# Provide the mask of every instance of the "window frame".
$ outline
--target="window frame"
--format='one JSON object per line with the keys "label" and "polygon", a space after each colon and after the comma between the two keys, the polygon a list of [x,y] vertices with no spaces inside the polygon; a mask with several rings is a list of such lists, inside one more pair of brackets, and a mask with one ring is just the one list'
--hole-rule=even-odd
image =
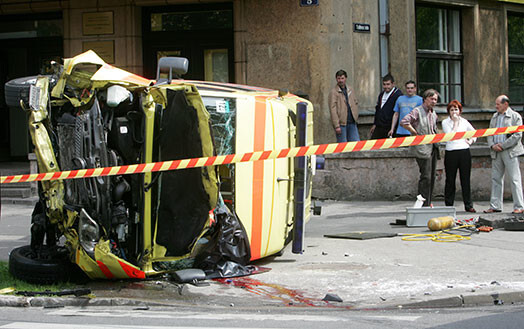
{"label": "window frame", "polygon": [[[465,105],[464,90],[464,64],[462,26],[462,12],[461,8],[449,6],[442,6],[421,2],[415,3],[415,17],[417,14],[417,8],[422,7],[435,9],[445,10],[446,22],[446,50],[440,50],[418,49],[418,42],[420,35],[417,30],[417,19],[415,18],[416,55],[417,83],[421,91],[426,89],[422,87],[432,83],[420,81],[419,69],[419,64],[420,60],[428,59],[435,60],[441,60],[447,62],[447,70],[448,82],[439,81],[431,84],[436,84],[444,90],[450,99],[445,100],[442,96],[443,92],[439,90],[440,95],[438,104],[442,105],[452,100],[451,95],[452,88],[456,86],[460,86],[460,96],[458,100]],[[452,47],[453,39],[452,35],[454,22],[451,18],[451,11],[458,11],[458,25],[459,51],[451,51]],[[449,82],[453,71],[451,63],[458,60],[460,67],[459,83]]]}
{"label": "window frame", "polygon": [[[509,90],[511,86],[511,83],[509,73],[509,68],[511,64],[512,63],[516,63],[524,65],[524,52],[521,54],[514,54],[510,53],[509,44],[508,47],[508,93],[509,95]],[[508,11],[506,14],[507,17],[512,16],[516,16],[522,18],[524,21],[524,12],[520,12]],[[517,101],[512,99],[511,94],[510,97],[512,104],[517,105],[524,105],[524,96],[523,96],[521,100]],[[509,24],[507,24],[506,29],[507,35],[508,33],[507,39],[509,43]],[[524,89],[524,83],[521,88]],[[523,95],[524,95],[524,91],[523,90]]]}

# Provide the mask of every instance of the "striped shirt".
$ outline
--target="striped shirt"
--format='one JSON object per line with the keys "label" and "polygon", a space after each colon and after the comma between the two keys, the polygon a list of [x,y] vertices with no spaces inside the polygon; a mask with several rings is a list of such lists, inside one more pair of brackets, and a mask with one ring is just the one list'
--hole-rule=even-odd
{"label": "striped shirt", "polygon": [[[508,115],[508,111],[507,111],[503,113],[498,113],[496,119],[496,128],[501,128],[506,126],[504,123],[504,119],[506,116],[511,117]],[[503,144],[506,141],[507,137],[507,135],[505,134],[501,134],[497,135],[494,135],[493,138],[493,142],[496,144],[501,143],[499,144]]]}

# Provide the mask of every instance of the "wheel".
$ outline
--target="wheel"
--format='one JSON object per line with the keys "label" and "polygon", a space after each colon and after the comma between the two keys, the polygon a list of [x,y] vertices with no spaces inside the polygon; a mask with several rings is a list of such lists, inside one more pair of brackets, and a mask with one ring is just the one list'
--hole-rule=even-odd
{"label": "wheel", "polygon": [[[5,83],[5,99],[6,103],[9,107],[13,107],[17,108],[20,107],[20,99],[27,105],[29,101],[29,92],[30,86],[36,83],[37,76],[30,76],[28,77],[23,77],[11,80]],[[56,81],[53,77],[49,76],[50,80],[50,87],[54,86]]]}
{"label": "wheel", "polygon": [[26,245],[12,250],[9,256],[9,272],[16,278],[30,283],[43,284],[50,284],[69,281],[76,282],[85,282],[87,277],[79,267],[68,259],[67,251],[65,249],[49,248],[45,247],[41,254],[42,258],[38,258],[29,245]]}

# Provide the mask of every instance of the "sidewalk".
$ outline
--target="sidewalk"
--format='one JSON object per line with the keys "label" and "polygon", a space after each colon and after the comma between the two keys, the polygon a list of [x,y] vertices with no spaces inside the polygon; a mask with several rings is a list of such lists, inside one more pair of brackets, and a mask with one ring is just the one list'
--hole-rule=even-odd
{"label": "sidewalk", "polygon": [[[412,307],[455,307],[519,303],[524,302],[524,266],[521,261],[524,257],[524,232],[497,229],[488,233],[483,232],[471,235],[471,240],[457,242],[403,241],[400,236],[365,240],[325,238],[324,234],[337,234],[357,231],[391,233],[428,233],[427,228],[389,225],[399,219],[405,219],[405,208],[412,206],[413,202],[345,202],[327,201],[323,203],[322,215],[313,217],[306,227],[305,250],[304,254],[292,254],[290,244],[284,250],[282,256],[260,260],[255,265],[272,268],[267,272],[242,278],[227,279],[221,282],[213,281],[207,287],[180,286],[162,278],[136,282],[93,282],[85,286],[92,288],[94,298],[44,298],[0,297],[0,306],[7,302],[42,306],[46,303],[60,303],[70,305],[152,305],[157,304],[178,306],[187,305],[222,307],[259,307],[304,306],[359,309],[368,308]],[[492,215],[480,213],[489,206],[487,202],[474,203],[478,214],[463,213],[463,205],[457,202],[457,218],[464,219],[479,216],[490,219],[511,217],[512,203],[504,203],[504,213]],[[8,210],[20,215],[20,206],[14,205],[10,206],[2,205],[2,218],[0,228],[4,233],[6,222],[4,216]],[[336,294],[343,302],[322,302],[325,294]],[[436,202],[434,206],[442,206],[443,202]]]}

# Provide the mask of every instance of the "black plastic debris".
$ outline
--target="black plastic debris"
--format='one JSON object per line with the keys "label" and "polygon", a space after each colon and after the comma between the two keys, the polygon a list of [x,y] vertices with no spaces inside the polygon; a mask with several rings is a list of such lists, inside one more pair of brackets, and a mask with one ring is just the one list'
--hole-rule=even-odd
{"label": "black plastic debris", "polygon": [[195,260],[194,266],[203,270],[206,274],[206,279],[243,276],[252,274],[256,267],[247,265],[251,259],[249,240],[247,233],[235,214],[229,210],[220,197],[219,205],[215,210],[215,217],[218,224],[214,227],[215,231],[209,236],[209,241],[199,255]]}
{"label": "black plastic debris", "polygon": [[200,269],[191,268],[189,269],[185,269],[176,271],[170,274],[172,280],[178,283],[188,283],[192,284],[196,286],[209,285],[209,283],[202,282],[206,279],[206,275],[204,271]]}
{"label": "black plastic debris", "polygon": [[44,296],[62,296],[73,295],[76,297],[78,297],[91,294],[91,289],[87,288],[81,288],[79,289],[69,289],[58,291],[52,291],[48,290],[42,291],[19,291],[15,292],[16,295],[27,296],[25,297]]}
{"label": "black plastic debris", "polygon": [[504,228],[505,219],[496,217],[479,217],[477,224],[479,226],[490,226],[494,229]]}
{"label": "black plastic debris", "polygon": [[405,219],[396,219],[395,222],[391,222],[390,225],[394,225],[405,226],[407,225],[407,220]]}
{"label": "black plastic debris", "polygon": [[518,218],[519,217],[512,217],[514,218],[509,218],[505,219],[504,224],[504,229],[510,231],[524,231],[524,220],[522,217]]}
{"label": "black plastic debris", "polygon": [[325,301],[338,302],[343,302],[343,301],[338,295],[329,293],[325,295],[325,297],[321,300]]}

